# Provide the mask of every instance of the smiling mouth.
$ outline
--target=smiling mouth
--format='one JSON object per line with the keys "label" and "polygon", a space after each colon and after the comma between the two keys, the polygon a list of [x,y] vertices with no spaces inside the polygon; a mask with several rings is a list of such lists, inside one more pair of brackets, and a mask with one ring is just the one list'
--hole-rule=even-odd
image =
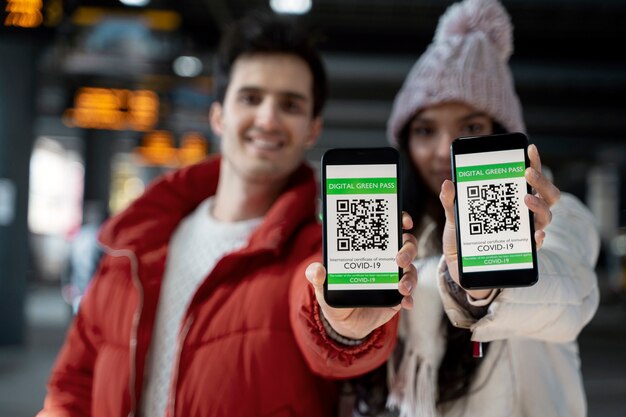
{"label": "smiling mouth", "polygon": [[266,151],[276,151],[282,149],[286,143],[284,141],[276,138],[252,137],[248,136],[246,142],[251,145],[255,148],[259,150]]}

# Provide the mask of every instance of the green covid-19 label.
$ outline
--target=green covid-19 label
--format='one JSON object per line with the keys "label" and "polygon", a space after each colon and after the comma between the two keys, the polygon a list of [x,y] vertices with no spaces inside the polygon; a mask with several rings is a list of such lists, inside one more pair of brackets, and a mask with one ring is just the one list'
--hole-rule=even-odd
{"label": "green covid-19 label", "polygon": [[481,266],[500,265],[504,265],[526,263],[532,263],[533,261],[531,253],[516,253],[512,254],[497,254],[481,256],[471,256],[463,257],[462,260],[463,267]]}
{"label": "green covid-19 label", "polygon": [[326,180],[326,190],[327,194],[395,194],[397,190],[397,179],[392,177],[388,178],[351,178],[329,179]]}
{"label": "green covid-19 label", "polygon": [[389,284],[387,283],[398,284],[398,273],[338,273],[334,274],[328,274],[328,284]]}

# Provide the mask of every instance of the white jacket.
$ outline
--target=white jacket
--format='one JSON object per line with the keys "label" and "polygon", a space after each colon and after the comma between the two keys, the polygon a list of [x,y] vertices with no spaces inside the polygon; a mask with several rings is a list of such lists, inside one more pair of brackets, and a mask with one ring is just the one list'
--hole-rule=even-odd
{"label": "white jacket", "polygon": [[533,287],[505,289],[493,300],[485,317],[476,322],[450,295],[440,273],[439,286],[445,311],[455,325],[472,329],[472,340],[492,343],[470,389],[471,393],[464,403],[459,403],[446,413],[445,417],[468,416],[560,416],[574,417],[587,415],[576,337],[595,314],[599,300],[596,275],[594,269],[600,246],[599,237],[591,213],[573,196],[563,193],[560,200],[551,210],[553,215],[552,221],[546,229],[546,237],[542,247],[538,252],[539,280]]}
{"label": "white jacket", "polygon": [[[442,259],[438,266],[438,287],[445,313],[456,326],[469,328],[472,332],[472,341],[491,342],[489,349],[477,371],[470,389],[469,395],[436,412],[442,417],[580,417],[586,415],[586,403],[580,368],[580,361],[576,339],[582,329],[594,316],[599,300],[596,275],[594,269],[599,250],[599,237],[591,213],[573,196],[563,193],[559,202],[551,208],[553,218],[546,230],[546,237],[542,247],[538,252],[539,280],[533,287],[503,289],[490,304],[487,315],[479,320],[475,319],[450,295],[444,274],[446,266]],[[436,314],[421,314],[418,298],[415,310],[402,317],[414,328],[427,317],[439,318]],[[425,272],[436,268],[423,267],[433,259],[418,261],[418,290]],[[417,337],[410,335],[419,347],[420,340],[441,339],[441,334],[431,338],[426,335]],[[437,352],[435,370],[443,352]],[[441,342],[438,349],[443,349]]]}

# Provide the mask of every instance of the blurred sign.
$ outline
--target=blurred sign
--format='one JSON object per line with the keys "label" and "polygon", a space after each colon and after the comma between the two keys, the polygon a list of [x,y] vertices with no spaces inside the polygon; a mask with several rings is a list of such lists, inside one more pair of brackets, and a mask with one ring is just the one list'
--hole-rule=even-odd
{"label": "blurred sign", "polygon": [[7,0],[7,4],[5,10],[7,14],[4,20],[4,26],[13,26],[25,28],[32,28],[40,26],[43,22],[43,16],[42,12],[43,4],[42,0]]}
{"label": "blurred sign", "polygon": [[155,131],[146,135],[143,140],[143,146],[141,146],[136,149],[139,154],[147,163],[155,165],[173,165],[177,162],[176,157],[177,151],[174,145],[172,134],[166,131]]}
{"label": "blurred sign", "polygon": [[72,21],[75,25],[82,26],[92,26],[98,23],[104,19],[113,16],[139,17],[150,29],[164,31],[174,31],[180,28],[181,22],[181,18],[179,14],[173,11],[165,10],[143,9],[134,10],[124,9],[117,9],[93,7],[79,7],[72,16]]}
{"label": "blurred sign", "polygon": [[63,4],[62,0],[49,0],[45,1],[39,0],[6,0],[0,2],[1,12],[0,17],[4,27],[24,28],[29,29],[38,28],[43,26],[50,27],[55,27],[59,25],[63,18]]}
{"label": "blurred sign", "polygon": [[147,131],[155,127],[158,121],[159,113],[159,99],[157,94],[148,90],[138,90],[134,91],[123,89],[89,88],[85,87],[78,90],[75,96],[75,107],[65,110],[63,117],[63,123],[70,127],[75,127],[110,130],[124,130]]}
{"label": "blurred sign", "polygon": [[208,145],[206,140],[203,136],[196,132],[191,132],[187,133],[182,137],[180,148],[176,148],[172,134],[167,131],[155,131],[148,134],[144,137],[142,146],[136,148],[136,152],[142,159],[146,163],[151,165],[170,166],[184,166],[196,163],[204,159],[208,153]]}
{"label": "blurred sign", "polygon": [[178,154],[180,164],[184,166],[193,164],[202,161],[207,155],[209,150],[207,141],[203,136],[196,132],[189,132],[182,137],[181,144]]}

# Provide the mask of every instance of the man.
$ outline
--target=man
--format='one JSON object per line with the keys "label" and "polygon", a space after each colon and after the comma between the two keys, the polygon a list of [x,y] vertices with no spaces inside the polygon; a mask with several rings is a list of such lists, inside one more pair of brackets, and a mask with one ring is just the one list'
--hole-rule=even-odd
{"label": "man", "polygon": [[[326,89],[323,63],[302,32],[293,24],[269,14],[246,18],[228,32],[221,43],[216,70],[216,102],[210,110],[210,124],[222,141],[222,156],[167,175],[155,183],[131,207],[105,224],[99,239],[106,253],[92,287],[86,295],[55,366],[41,417],[90,415],[95,416],[275,416],[284,415],[313,416],[332,415],[336,409],[337,383],[323,378],[324,370],[316,366],[321,349],[339,343],[324,336],[314,340],[297,336],[311,333],[308,326],[324,326],[301,266],[320,259],[321,230],[315,218],[317,192],[313,172],[303,162],[305,150],[314,145],[322,127],[321,115]],[[383,363],[395,343],[395,321],[370,332],[394,316],[400,308],[360,311],[374,324],[356,324],[357,331],[346,336],[368,336],[349,349],[369,355],[363,372]],[[415,270],[408,266],[415,255],[415,242],[409,239],[398,255],[400,267],[408,267],[400,289],[406,297],[402,306],[411,307],[410,288],[415,286]]]}

